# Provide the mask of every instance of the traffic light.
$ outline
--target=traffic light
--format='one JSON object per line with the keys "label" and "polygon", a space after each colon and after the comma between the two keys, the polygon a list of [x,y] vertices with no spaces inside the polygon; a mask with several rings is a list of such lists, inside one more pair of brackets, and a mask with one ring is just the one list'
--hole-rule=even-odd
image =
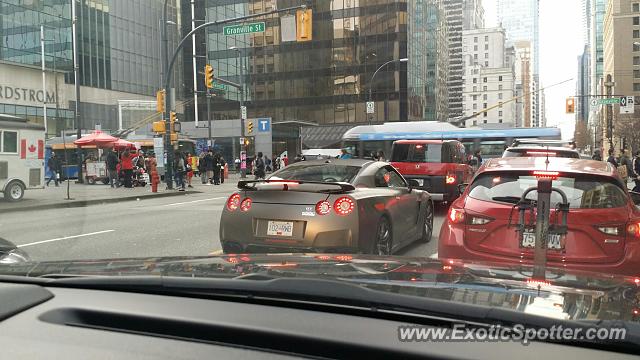
{"label": "traffic light", "polygon": [[296,38],[298,42],[311,41],[312,39],[312,9],[306,9],[304,10],[297,10],[296,15]]}
{"label": "traffic light", "polygon": [[251,134],[253,133],[254,125],[252,121],[248,121],[247,124],[247,134]]}
{"label": "traffic light", "polygon": [[575,113],[575,101],[573,97],[570,97],[566,99],[566,112],[567,114],[571,114]]}
{"label": "traffic light", "polygon": [[208,89],[209,89],[213,88],[214,70],[212,66],[206,63],[205,68],[205,84]]}
{"label": "traffic light", "polygon": [[157,112],[161,113],[164,112],[165,102],[165,90],[160,90],[156,92],[157,104]]}
{"label": "traffic light", "polygon": [[156,133],[165,133],[166,131],[166,122],[163,120],[159,121],[157,121],[152,123],[152,131]]}

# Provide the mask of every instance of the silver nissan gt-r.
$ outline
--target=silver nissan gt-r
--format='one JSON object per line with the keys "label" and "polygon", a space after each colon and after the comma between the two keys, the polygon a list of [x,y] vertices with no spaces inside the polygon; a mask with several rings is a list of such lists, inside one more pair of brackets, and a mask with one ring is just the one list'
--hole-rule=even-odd
{"label": "silver nissan gt-r", "polygon": [[418,184],[409,183],[388,163],[357,159],[349,160],[330,159],[295,163],[274,173],[267,180],[243,181],[238,182],[239,191],[229,197],[222,214],[220,226],[220,239],[224,253],[249,253],[332,252],[388,255],[414,241],[428,242],[432,238],[434,207],[429,193],[415,188]]}

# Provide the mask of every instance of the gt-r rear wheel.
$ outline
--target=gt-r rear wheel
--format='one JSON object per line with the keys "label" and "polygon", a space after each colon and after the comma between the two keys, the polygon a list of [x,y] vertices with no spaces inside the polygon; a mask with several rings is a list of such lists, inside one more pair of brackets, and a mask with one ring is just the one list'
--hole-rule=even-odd
{"label": "gt-r rear wheel", "polygon": [[433,202],[429,201],[426,206],[424,217],[424,221],[422,227],[422,236],[419,240],[423,243],[427,243],[431,241],[433,232],[434,214],[434,207]]}
{"label": "gt-r rear wheel", "polygon": [[392,239],[391,224],[389,220],[386,216],[382,216],[379,221],[376,230],[376,239],[374,244],[373,253],[379,255],[391,255],[393,242]]}

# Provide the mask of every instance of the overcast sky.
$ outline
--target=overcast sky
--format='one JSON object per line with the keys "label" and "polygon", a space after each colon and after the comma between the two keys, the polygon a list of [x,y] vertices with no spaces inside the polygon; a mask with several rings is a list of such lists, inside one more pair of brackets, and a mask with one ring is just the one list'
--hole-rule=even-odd
{"label": "overcast sky", "polygon": [[[578,57],[582,53],[584,45],[581,6],[581,0],[540,0],[540,11],[539,15],[540,29],[540,74],[542,86],[548,86],[569,79],[574,79],[564,84],[556,86],[546,90],[546,110],[548,127],[558,125],[562,130],[564,138],[572,138],[576,116],[565,114],[565,98],[575,95]],[[483,0],[487,27],[496,26],[496,0]],[[516,2],[521,0],[512,0]]]}

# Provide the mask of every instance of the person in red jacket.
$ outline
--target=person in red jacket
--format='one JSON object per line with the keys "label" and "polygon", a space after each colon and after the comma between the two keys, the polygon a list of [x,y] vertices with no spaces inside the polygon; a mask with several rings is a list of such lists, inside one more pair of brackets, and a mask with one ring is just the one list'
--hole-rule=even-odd
{"label": "person in red jacket", "polygon": [[124,186],[127,188],[132,188],[133,163],[133,159],[137,156],[135,154],[131,154],[129,150],[125,150],[121,156],[120,162],[122,170],[124,174]]}

